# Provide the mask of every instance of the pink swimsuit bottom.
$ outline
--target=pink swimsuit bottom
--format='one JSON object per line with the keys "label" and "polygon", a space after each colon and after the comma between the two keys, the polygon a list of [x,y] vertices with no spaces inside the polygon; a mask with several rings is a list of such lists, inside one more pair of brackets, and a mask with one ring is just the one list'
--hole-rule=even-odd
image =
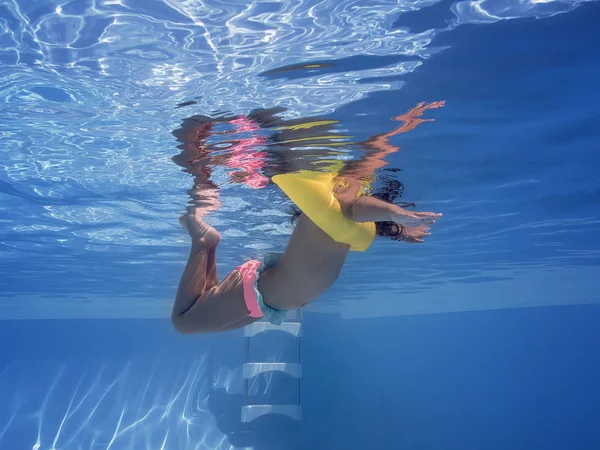
{"label": "pink swimsuit bottom", "polygon": [[277,253],[271,253],[266,256],[263,262],[255,260],[248,261],[237,268],[242,277],[245,303],[249,312],[249,317],[260,318],[265,317],[269,322],[280,325],[285,317],[286,311],[277,309],[270,306],[265,303],[262,293],[258,290],[258,281],[261,273],[266,269],[275,266],[282,255]]}

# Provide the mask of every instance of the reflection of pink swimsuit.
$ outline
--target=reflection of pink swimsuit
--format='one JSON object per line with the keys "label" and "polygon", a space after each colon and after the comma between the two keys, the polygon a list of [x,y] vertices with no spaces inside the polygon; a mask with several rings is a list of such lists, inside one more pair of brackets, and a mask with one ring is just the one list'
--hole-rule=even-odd
{"label": "reflection of pink swimsuit", "polygon": [[[267,155],[266,152],[258,151],[253,151],[256,146],[264,144],[267,140],[262,136],[240,139],[239,142],[230,147],[231,155],[225,162],[225,167],[239,169],[248,174],[243,183],[250,187],[257,189],[265,187],[268,182],[268,178],[263,175],[259,170],[264,166],[264,162]],[[249,132],[261,129],[254,121],[253,121],[241,115],[239,118],[231,121],[236,127],[236,132]],[[227,174],[231,176],[239,171],[231,171]]]}

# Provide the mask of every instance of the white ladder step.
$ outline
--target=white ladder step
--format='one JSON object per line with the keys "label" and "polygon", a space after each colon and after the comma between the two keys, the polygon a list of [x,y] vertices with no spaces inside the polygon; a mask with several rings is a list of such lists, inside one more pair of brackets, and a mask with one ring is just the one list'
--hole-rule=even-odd
{"label": "white ladder step", "polygon": [[[301,310],[287,310],[285,315],[283,319],[284,323],[285,321],[292,322],[298,322],[301,312]],[[264,317],[260,319],[256,322],[268,322],[268,320]]]}
{"label": "white ladder step", "polygon": [[285,373],[293,377],[298,379],[302,377],[301,368],[301,364],[295,363],[277,362],[279,363],[245,363],[243,366],[243,378],[248,379],[252,378],[262,373],[274,371]]}
{"label": "white ladder step", "polygon": [[284,415],[293,420],[301,420],[301,405],[248,405],[242,407],[241,421],[245,423],[248,423],[263,415],[274,414]]}
{"label": "white ladder step", "polygon": [[[285,316],[283,319],[285,321],[298,321],[298,310],[287,310]],[[266,318],[262,318],[261,321],[267,321],[267,319]]]}
{"label": "white ladder step", "polygon": [[256,322],[249,325],[244,328],[244,336],[248,338],[267,331],[281,331],[289,334],[297,338],[301,337],[301,324],[297,322],[284,322],[280,325],[275,325],[269,322]]}

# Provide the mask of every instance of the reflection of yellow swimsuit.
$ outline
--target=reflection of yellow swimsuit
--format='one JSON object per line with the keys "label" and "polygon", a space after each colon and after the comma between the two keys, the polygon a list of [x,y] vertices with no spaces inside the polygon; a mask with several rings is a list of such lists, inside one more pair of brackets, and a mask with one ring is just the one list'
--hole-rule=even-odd
{"label": "reflection of yellow swimsuit", "polygon": [[[375,223],[371,222],[361,223],[355,222],[347,218],[343,213],[339,202],[334,195],[334,188],[339,185],[340,180],[337,176],[337,172],[322,172],[302,170],[291,174],[276,175],[272,179],[303,212],[318,226],[337,242],[348,244],[351,246],[350,250],[363,252],[369,248],[373,241],[376,233]],[[364,189],[358,195],[364,195]]]}

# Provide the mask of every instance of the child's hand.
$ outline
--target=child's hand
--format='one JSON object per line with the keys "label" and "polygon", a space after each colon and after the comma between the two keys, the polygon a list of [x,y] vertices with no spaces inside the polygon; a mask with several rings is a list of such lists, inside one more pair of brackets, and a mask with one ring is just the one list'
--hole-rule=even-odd
{"label": "child's hand", "polygon": [[391,220],[402,225],[406,227],[418,227],[422,225],[430,225],[435,223],[435,219],[442,217],[442,213],[424,212],[419,212],[409,211],[405,209],[398,207],[398,212],[392,214]]}
{"label": "child's hand", "polygon": [[429,231],[429,227],[423,226],[417,226],[419,227],[412,228],[408,227],[404,227],[404,230],[398,235],[398,240],[402,240],[408,243],[423,243],[424,241],[423,239],[431,234]]}

